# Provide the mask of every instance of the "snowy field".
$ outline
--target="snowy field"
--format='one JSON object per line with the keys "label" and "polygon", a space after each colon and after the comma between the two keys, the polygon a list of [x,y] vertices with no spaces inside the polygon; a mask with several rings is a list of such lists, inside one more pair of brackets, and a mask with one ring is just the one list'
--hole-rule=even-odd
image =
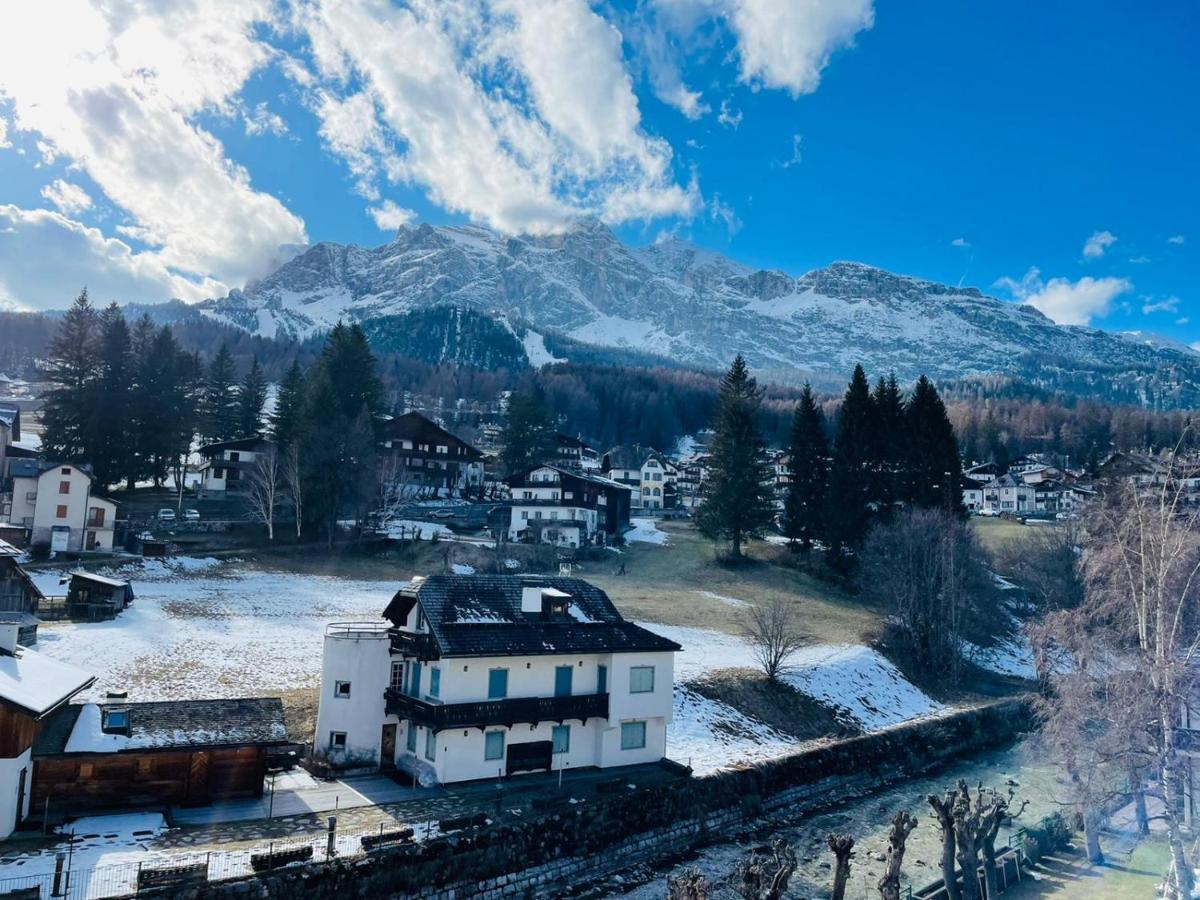
{"label": "snowy field", "polygon": [[657,528],[656,519],[635,517],[630,520],[632,526],[631,530],[625,532],[623,536],[627,542],[640,542],[664,545],[668,544],[668,535]]}

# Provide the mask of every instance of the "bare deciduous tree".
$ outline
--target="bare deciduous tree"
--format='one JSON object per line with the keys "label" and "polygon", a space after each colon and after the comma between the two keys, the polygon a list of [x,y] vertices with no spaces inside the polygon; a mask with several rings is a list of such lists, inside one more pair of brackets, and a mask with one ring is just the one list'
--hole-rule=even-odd
{"label": "bare deciduous tree", "polygon": [[915,817],[902,810],[894,816],[889,833],[885,867],[885,871],[878,884],[881,900],[900,900],[900,878],[907,839],[918,823]]}
{"label": "bare deciduous tree", "polygon": [[831,896],[831,900],[844,900],[846,888],[849,881],[851,869],[851,861],[854,855],[853,850],[855,842],[852,836],[848,834],[838,834],[830,833],[826,838],[828,846],[835,856],[834,877]]}
{"label": "bare deciduous tree", "polygon": [[265,451],[258,454],[247,474],[247,483],[246,498],[251,519],[266,526],[269,540],[274,539],[274,517],[281,500],[282,476],[280,456],[276,448],[270,447]]}
{"label": "bare deciduous tree", "polygon": [[667,900],[704,900],[708,897],[709,887],[707,879],[698,869],[688,868],[676,874],[669,876],[667,880]]}
{"label": "bare deciduous tree", "polygon": [[294,443],[287,447],[283,455],[282,472],[286,499],[293,510],[297,540],[301,537],[303,514],[303,475],[299,447]]}
{"label": "bare deciduous tree", "polygon": [[754,655],[769,680],[776,681],[787,667],[787,660],[805,644],[798,620],[798,608],[794,602],[781,597],[777,597],[750,607],[744,615],[742,624],[745,635],[750,644]]}
{"label": "bare deciduous tree", "polygon": [[1051,526],[1027,529],[1023,538],[1006,544],[998,551],[996,563],[998,571],[1019,584],[1038,611],[1070,610],[1078,607],[1084,600],[1084,584],[1082,554],[1085,536],[1079,523],[1065,522]]}
{"label": "bare deciduous tree", "polygon": [[783,839],[777,839],[769,852],[755,852],[738,863],[733,876],[738,894],[746,900],[781,900],[797,864],[796,854]]}
{"label": "bare deciduous tree", "polygon": [[942,797],[932,794],[928,795],[926,799],[933,810],[941,830],[942,842],[942,853],[940,867],[948,900],[961,900],[961,891],[957,882],[956,871],[956,844],[954,818],[954,810],[957,794],[953,791],[946,791]]}

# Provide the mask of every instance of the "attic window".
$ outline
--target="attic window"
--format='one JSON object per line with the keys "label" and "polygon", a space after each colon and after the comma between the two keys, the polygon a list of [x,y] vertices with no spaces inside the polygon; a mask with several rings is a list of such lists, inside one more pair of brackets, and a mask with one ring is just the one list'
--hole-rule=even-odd
{"label": "attic window", "polygon": [[124,707],[104,709],[102,719],[102,731],[107,734],[130,734],[130,728],[129,709]]}

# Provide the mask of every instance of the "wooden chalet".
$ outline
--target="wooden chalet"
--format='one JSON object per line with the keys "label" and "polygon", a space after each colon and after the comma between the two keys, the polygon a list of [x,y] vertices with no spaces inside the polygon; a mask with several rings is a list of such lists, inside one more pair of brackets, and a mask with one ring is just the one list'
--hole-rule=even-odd
{"label": "wooden chalet", "polygon": [[75,571],[70,573],[65,603],[66,616],[72,619],[86,621],[98,621],[112,619],[129,606],[135,597],[130,582],[111,578],[84,571]]}
{"label": "wooden chalet", "polygon": [[420,495],[426,493],[453,495],[481,485],[483,474],[483,454],[476,448],[417,412],[409,412],[384,422],[380,429],[381,471],[398,496]]}
{"label": "wooden chalet", "polygon": [[18,629],[16,642],[24,647],[36,645],[39,620],[37,615],[39,605],[44,599],[44,595],[17,561],[20,551],[12,545],[0,540],[0,623],[15,624]]}
{"label": "wooden chalet", "polygon": [[290,743],[280,698],[250,698],[129,703],[121,701],[69,705],[59,710],[42,731],[33,747],[33,804],[40,810],[49,799],[50,815],[109,807],[153,807],[173,804],[199,806],[223,799],[261,796],[269,753]]}

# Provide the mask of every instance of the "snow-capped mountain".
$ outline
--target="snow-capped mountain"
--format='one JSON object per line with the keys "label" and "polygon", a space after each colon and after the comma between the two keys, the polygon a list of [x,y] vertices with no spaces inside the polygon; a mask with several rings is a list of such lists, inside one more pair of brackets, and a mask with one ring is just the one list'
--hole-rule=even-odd
{"label": "snow-capped mountain", "polygon": [[1200,357],[1189,350],[1088,328],[1058,326],[1033,308],[989,297],[972,288],[952,287],[892,273],[860,263],[842,261],[795,278],[780,271],[757,270],[680,241],[668,241],[641,248],[628,247],[599,222],[588,221],[559,236],[508,237],[477,227],[404,226],[391,242],[375,248],[323,243],[312,246],[260,281],[202,305],[203,313],[267,336],[306,336],[341,319],[365,321],[446,305],[475,309],[528,325],[540,335],[560,336],[587,344],[653,354],[698,367],[722,367],[739,351],[764,376],[784,381],[842,379],[860,361],[872,372],[894,371],[907,382],[923,372],[940,379],[992,373],[1019,375],[1048,386],[1091,385],[1095,393],[1157,405],[1193,404],[1200,396]]}

